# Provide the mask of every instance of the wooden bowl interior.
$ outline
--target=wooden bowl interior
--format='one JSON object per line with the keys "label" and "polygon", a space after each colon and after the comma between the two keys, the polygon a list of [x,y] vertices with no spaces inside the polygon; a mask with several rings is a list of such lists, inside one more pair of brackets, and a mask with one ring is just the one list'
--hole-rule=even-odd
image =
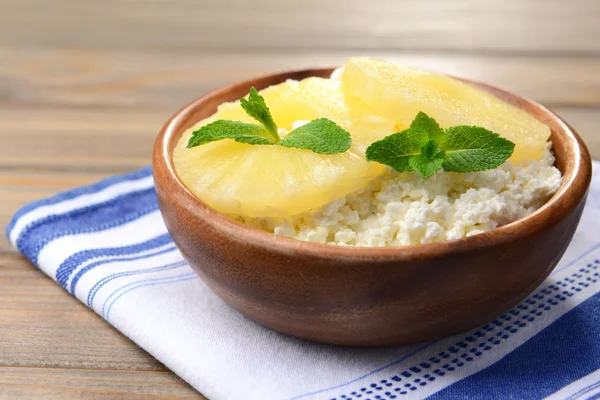
{"label": "wooden bowl interior", "polygon": [[283,82],[288,79],[300,80],[312,76],[329,77],[334,68],[325,68],[281,73],[252,79],[234,84],[211,92],[195,100],[183,108],[166,124],[158,138],[155,150],[155,160],[165,167],[165,172],[173,179],[177,181],[177,190],[182,192],[187,204],[196,203],[198,208],[202,209],[208,222],[237,235],[244,235],[245,239],[270,247],[275,250],[294,251],[298,250],[316,252],[333,257],[344,255],[365,255],[408,258],[416,257],[425,258],[435,257],[448,252],[466,251],[470,248],[478,248],[488,243],[513,241],[515,235],[525,237],[549,225],[554,218],[560,218],[578,203],[587,189],[591,177],[589,155],[585,146],[577,134],[561,119],[545,107],[517,95],[486,84],[461,78],[456,78],[480,88],[524,110],[551,127],[551,138],[557,167],[563,175],[563,183],[552,199],[529,216],[491,231],[474,236],[451,241],[411,246],[403,246],[401,254],[397,251],[398,247],[376,248],[366,248],[342,247],[304,242],[278,237],[276,243],[271,234],[245,226],[213,210],[196,197],[179,181],[172,160],[172,153],[181,135],[189,128],[199,121],[212,115],[222,103],[236,100],[246,95],[252,86],[260,89]]}

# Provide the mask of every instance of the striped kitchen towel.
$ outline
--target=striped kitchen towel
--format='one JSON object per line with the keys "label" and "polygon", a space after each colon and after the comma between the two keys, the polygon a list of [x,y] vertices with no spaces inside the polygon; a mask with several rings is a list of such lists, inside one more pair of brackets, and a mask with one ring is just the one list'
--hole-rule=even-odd
{"label": "striped kitchen towel", "polygon": [[591,399],[600,398],[600,237],[597,232],[600,219],[600,164],[595,162],[593,182],[584,215],[572,244],[551,276],[531,295],[515,308],[488,324],[470,332],[441,340],[412,346],[367,349],[345,348],[312,343],[283,335],[257,325],[229,307],[209,291],[185,262],[167,232],[157,206],[150,168],[113,178],[27,205],[17,212],[6,231],[11,243],[46,274],[210,399],[378,399]]}

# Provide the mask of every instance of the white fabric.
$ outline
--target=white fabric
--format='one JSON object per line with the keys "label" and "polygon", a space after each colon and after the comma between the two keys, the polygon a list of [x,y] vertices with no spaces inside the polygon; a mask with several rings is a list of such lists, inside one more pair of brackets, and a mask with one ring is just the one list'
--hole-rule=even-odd
{"label": "white fabric", "polygon": [[[600,291],[600,279],[592,280],[594,271],[578,272],[582,267],[594,266],[600,256],[600,238],[597,233],[600,216],[600,179],[595,177],[587,207],[573,242],[553,274],[539,289],[570,280],[582,290],[572,292],[566,300],[557,300],[532,321],[523,321],[524,325],[504,338],[498,335],[505,328],[493,324],[478,337],[475,331],[432,343],[390,348],[357,349],[336,347],[304,341],[263,328],[229,307],[213,294],[192,271],[169,240],[129,251],[128,247],[162,237],[167,232],[159,212],[155,209],[113,228],[95,230],[93,226],[104,224],[102,209],[76,215],[68,212],[148,188],[149,175],[135,180],[119,181],[100,191],[55,204],[41,206],[19,216],[7,233],[14,245],[51,277],[68,276],[62,285],[69,291],[76,276],[75,295],[123,333],[210,399],[330,399],[334,398],[357,399],[422,399],[485,369],[516,349]],[[463,350],[434,366],[426,367],[406,378],[401,374],[423,363],[432,364],[433,357],[465,341],[469,347],[489,343],[492,348],[460,366],[450,361],[461,354]],[[549,398],[553,400],[566,398],[600,379],[597,371],[585,378],[587,364],[581,367],[582,374]],[[66,226],[70,229],[67,234],[51,239],[37,252],[35,243],[44,243],[49,232],[58,232]],[[454,365],[454,370],[445,369],[443,374],[433,372],[446,363]],[[86,250],[100,249],[100,253],[86,258]],[[48,216],[57,214],[63,217],[44,222]],[[501,343],[493,345],[491,340],[497,336]],[[467,342],[472,335],[474,342]]]}

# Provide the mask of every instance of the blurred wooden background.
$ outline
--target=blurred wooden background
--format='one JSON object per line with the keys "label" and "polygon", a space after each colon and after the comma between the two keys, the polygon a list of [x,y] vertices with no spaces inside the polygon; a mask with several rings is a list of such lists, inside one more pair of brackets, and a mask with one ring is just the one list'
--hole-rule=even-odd
{"label": "blurred wooden background", "polygon": [[[493,83],[537,100],[558,112],[582,134],[595,158],[600,158],[600,53],[600,0],[374,0],[363,2],[343,0],[119,0],[0,0],[0,226],[5,226],[16,209],[27,202],[116,173],[129,171],[148,164],[154,135],[169,115],[196,96],[225,83],[277,70],[341,64],[349,55],[373,55],[409,65],[447,72]],[[61,289],[14,252],[3,236],[0,240],[0,398],[104,398],[202,398],[197,393]]]}

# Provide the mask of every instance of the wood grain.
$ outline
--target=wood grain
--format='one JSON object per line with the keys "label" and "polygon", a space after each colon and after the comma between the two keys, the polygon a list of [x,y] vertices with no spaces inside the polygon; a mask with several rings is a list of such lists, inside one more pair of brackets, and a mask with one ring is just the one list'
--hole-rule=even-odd
{"label": "wood grain", "polygon": [[172,399],[180,400],[187,399],[193,399],[200,400],[204,398],[182,381],[172,377],[168,372],[146,371],[128,371],[64,368],[34,368],[0,367],[0,398],[5,399],[100,399],[104,400],[131,399],[145,400]]}
{"label": "wood grain", "polygon": [[[31,195],[31,188],[27,184],[52,187],[58,190],[74,186],[69,184],[89,182],[94,178],[133,170],[149,164],[152,145],[156,134],[170,114],[168,110],[125,113],[120,110],[103,110],[92,113],[69,109],[29,109],[27,122],[19,124],[25,117],[24,112],[4,111],[0,106],[0,139],[4,144],[0,152],[0,183],[10,188],[0,187],[0,192],[11,191],[10,198],[17,202],[35,199],[37,194]],[[553,107],[555,111],[562,116],[580,132],[595,158],[600,158],[600,138],[597,133],[597,128],[600,124],[600,107],[579,108],[569,107]],[[49,180],[34,175],[22,176],[22,171],[38,172],[43,175],[53,171],[55,177]],[[21,200],[14,198],[22,189],[25,193]],[[30,145],[32,136],[36,138],[34,147]],[[79,179],[87,174],[91,179]],[[125,123],[122,128],[117,127],[120,122]],[[0,208],[0,222],[4,212]]]}
{"label": "wood grain", "polygon": [[382,57],[401,64],[438,71],[487,82],[519,93],[546,105],[591,106],[600,104],[600,57],[575,56],[567,58],[563,55],[545,56],[526,55],[509,57],[503,54],[462,54],[431,52],[394,52],[385,50],[357,51],[347,50],[313,51],[288,51],[264,52],[214,51],[166,53],[151,53],[140,51],[109,51],[70,49],[49,50],[42,48],[29,49],[0,47],[0,99],[5,104],[17,107],[45,107],[49,106],[82,109],[112,109],[129,110],[155,108],[172,112],[206,91],[242,79],[285,70],[341,65],[347,57],[358,54]]}
{"label": "wood grain", "polygon": [[263,0],[175,1],[163,0],[106,0],[99,2],[88,0],[6,0],[0,3],[0,44],[53,47],[81,47],[111,49],[178,50],[200,52],[209,49],[241,49],[249,51],[260,49],[396,49],[483,51],[497,50],[528,53],[557,52],[596,54],[600,51],[600,25],[597,20],[600,10],[600,4],[595,0],[501,0],[491,1],[469,0],[376,0],[365,2],[338,0],[303,0],[301,4],[291,1]]}
{"label": "wood grain", "polygon": [[[154,137],[168,116],[202,92],[233,81],[285,69],[337,65],[350,55],[382,56],[393,61],[489,82],[532,98],[553,108],[583,135],[595,158],[600,158],[600,136],[596,133],[600,120],[600,3],[596,0],[505,0],[501,1],[445,0],[349,2],[342,0],[290,2],[269,0],[175,0],[53,0],[6,0],[0,2],[0,227],[4,227],[13,213],[25,203],[117,173],[129,171],[148,164]],[[97,398],[199,398],[193,390],[56,285],[16,253],[0,235],[0,398],[44,399]],[[51,338],[58,338],[66,344],[55,345]]]}
{"label": "wood grain", "polygon": [[[84,312],[85,306],[64,292],[60,287],[44,277],[38,269],[24,268],[24,259],[16,254],[0,255],[0,285],[3,289],[0,295],[0,312],[2,316],[2,324],[0,328],[0,350],[2,366],[38,366],[73,368],[130,369],[164,371],[164,367],[140,349],[132,345],[128,339],[120,335],[114,335],[118,340],[104,334],[104,321],[92,312]],[[95,331],[89,329],[94,325],[101,328]],[[43,354],[39,353],[40,346],[47,350]],[[75,339],[79,346],[72,346]],[[25,330],[28,334],[22,335]]]}
{"label": "wood grain", "polygon": [[204,398],[168,371],[165,367],[107,324],[99,317],[74,298],[68,295],[57,285],[18,254],[5,252],[0,248],[0,399],[98,398],[103,399],[137,398],[162,399],[179,398],[200,399]]}

